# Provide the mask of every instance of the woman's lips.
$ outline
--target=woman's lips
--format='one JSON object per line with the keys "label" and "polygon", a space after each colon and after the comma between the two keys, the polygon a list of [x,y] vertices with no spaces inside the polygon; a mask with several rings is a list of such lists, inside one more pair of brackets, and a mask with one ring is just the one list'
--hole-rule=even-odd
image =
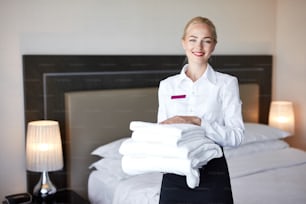
{"label": "woman's lips", "polygon": [[204,56],[204,53],[202,52],[193,52],[194,55],[199,56]]}

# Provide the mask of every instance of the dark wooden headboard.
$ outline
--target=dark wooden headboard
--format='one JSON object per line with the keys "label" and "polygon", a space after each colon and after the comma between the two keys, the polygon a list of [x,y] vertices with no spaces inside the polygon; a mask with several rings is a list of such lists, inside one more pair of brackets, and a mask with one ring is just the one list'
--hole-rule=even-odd
{"label": "dark wooden headboard", "polygon": [[[185,56],[176,55],[166,56],[168,55],[137,56],[133,55],[129,56],[99,56],[77,55],[23,55],[23,62],[24,95],[25,107],[25,128],[29,121],[45,119],[58,120],[61,130],[65,162],[68,159],[66,150],[68,143],[65,131],[65,105],[64,96],[66,92],[93,90],[157,87],[160,80],[179,72],[185,60]],[[271,99],[272,57],[269,55],[218,55],[212,57],[210,62],[215,69],[221,72],[228,73],[237,76],[240,84],[246,84],[253,83],[259,85],[259,110],[259,123],[268,123],[269,106]],[[51,179],[58,188],[67,188],[67,170],[65,166],[62,171],[55,172],[50,175]],[[28,191],[31,192],[34,186],[38,181],[40,174],[31,172],[27,172],[27,183]]]}

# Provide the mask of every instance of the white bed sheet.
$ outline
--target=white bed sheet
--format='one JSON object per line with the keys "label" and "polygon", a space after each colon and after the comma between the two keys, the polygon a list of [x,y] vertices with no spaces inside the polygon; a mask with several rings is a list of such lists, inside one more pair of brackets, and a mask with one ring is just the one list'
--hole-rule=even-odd
{"label": "white bed sheet", "polygon": [[231,181],[234,200],[236,204],[301,204],[306,203],[306,164],[303,165],[295,166],[288,168],[283,168],[247,176],[238,179],[234,179]]}
{"label": "white bed sheet", "polygon": [[89,174],[88,187],[88,195],[91,202],[91,204],[111,204],[112,202],[114,193],[116,188],[120,182],[120,180],[119,179],[115,179],[110,175],[106,172],[100,171],[92,171],[90,175]]}
{"label": "white bed sheet", "polygon": [[292,148],[279,149],[281,150],[263,152],[234,158],[228,160],[228,164],[230,173],[233,196],[235,204],[259,204],[257,203],[266,204],[299,204],[306,203],[306,152]]}
{"label": "white bed sheet", "polygon": [[[236,204],[268,203],[273,204],[291,203],[293,204],[306,203],[306,152],[292,148],[285,148],[283,149],[272,150],[244,156],[239,156],[228,159],[228,164],[231,178],[233,197]],[[115,204],[158,204],[160,187],[162,178],[162,173],[157,173],[147,174],[114,180],[106,173],[102,176],[95,171],[90,175],[89,182],[89,195],[90,201],[94,204],[100,204],[104,203]]]}

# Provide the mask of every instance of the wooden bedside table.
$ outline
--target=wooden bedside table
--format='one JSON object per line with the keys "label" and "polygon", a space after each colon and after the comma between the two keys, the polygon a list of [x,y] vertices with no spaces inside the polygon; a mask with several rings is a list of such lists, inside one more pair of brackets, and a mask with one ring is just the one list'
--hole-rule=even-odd
{"label": "wooden bedside table", "polygon": [[86,200],[72,190],[66,189],[62,190],[58,190],[57,193],[49,197],[44,199],[33,196],[32,204],[89,204],[89,201]]}

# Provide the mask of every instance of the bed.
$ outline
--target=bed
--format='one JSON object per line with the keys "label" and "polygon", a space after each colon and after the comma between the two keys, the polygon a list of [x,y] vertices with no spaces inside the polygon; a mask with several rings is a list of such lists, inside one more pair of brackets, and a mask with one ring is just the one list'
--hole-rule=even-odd
{"label": "bed", "polygon": [[[51,179],[60,188],[70,188],[89,199],[91,203],[112,203],[117,204],[158,203],[161,174],[156,172],[135,176],[131,176],[123,173],[120,167],[120,156],[118,149],[121,143],[130,136],[129,123],[134,120],[138,120],[152,122],[156,122],[157,100],[157,87],[160,80],[168,76],[179,72],[185,57],[181,56],[100,56],[26,55],[24,61],[25,113],[26,122],[39,119],[51,119],[60,121],[65,160],[65,167],[62,171],[51,173]],[[290,147],[283,139],[289,135],[285,132],[267,126],[269,107],[271,99],[272,56],[264,55],[229,55],[227,56],[213,56],[211,62],[217,70],[237,76],[239,80],[247,138],[239,148],[224,150],[227,157],[235,203],[306,203],[306,152]],[[27,171],[28,185],[29,192],[38,179],[39,175]]]}

